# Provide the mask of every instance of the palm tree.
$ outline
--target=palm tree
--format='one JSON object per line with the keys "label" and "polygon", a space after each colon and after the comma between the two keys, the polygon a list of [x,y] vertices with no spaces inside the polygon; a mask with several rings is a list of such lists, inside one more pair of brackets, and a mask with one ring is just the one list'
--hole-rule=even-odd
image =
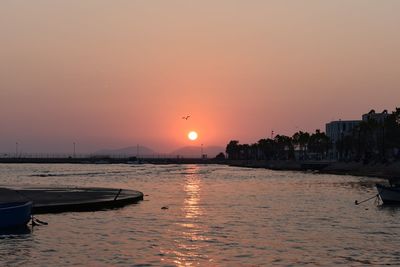
{"label": "palm tree", "polygon": [[331,143],[329,137],[324,133],[319,130],[316,130],[316,132],[310,136],[308,146],[309,151],[313,152],[318,154],[320,159],[326,158],[326,156],[331,146]]}
{"label": "palm tree", "polygon": [[292,137],[292,139],[293,145],[294,145],[299,147],[300,155],[300,159],[304,159],[305,158],[307,146],[310,138],[310,134],[306,132],[298,131],[300,132],[296,132]]}
{"label": "palm tree", "polygon": [[293,143],[291,137],[290,137],[283,135],[276,135],[274,139],[275,142],[277,147],[278,154],[278,158],[281,159],[293,159],[294,157],[294,150]]}
{"label": "palm tree", "polygon": [[388,150],[390,150],[396,154],[392,155],[396,158],[398,153],[394,152],[400,148],[400,108],[396,108],[396,110],[391,113],[386,119],[382,127],[383,132],[382,139],[383,159],[385,159],[387,149]]}
{"label": "palm tree", "polygon": [[239,145],[240,151],[240,159],[246,159],[246,160],[250,159],[250,153],[251,155],[250,149],[250,145],[246,144],[241,144],[243,145]]}
{"label": "palm tree", "polygon": [[239,141],[235,140],[231,140],[227,146],[226,149],[226,153],[228,154],[228,158],[231,159],[239,159],[239,152],[240,154],[239,145]]}
{"label": "palm tree", "polygon": [[267,138],[269,139],[260,139],[257,144],[260,151],[263,156],[264,159],[270,160],[276,157],[276,146],[274,140]]}

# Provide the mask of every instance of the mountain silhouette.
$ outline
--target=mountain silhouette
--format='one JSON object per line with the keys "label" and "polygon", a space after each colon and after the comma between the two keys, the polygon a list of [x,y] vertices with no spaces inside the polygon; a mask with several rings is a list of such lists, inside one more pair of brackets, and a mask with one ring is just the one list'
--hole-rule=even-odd
{"label": "mountain silhouette", "polygon": [[[201,146],[186,146],[184,147],[183,147],[173,151],[174,152],[168,153],[172,156],[179,156],[191,158],[196,158],[201,157]],[[213,158],[218,154],[221,152],[225,152],[225,150],[223,147],[215,146],[204,146],[203,149],[203,154],[207,155],[208,158]]]}
{"label": "mountain silhouette", "polygon": [[100,155],[108,155],[113,156],[111,155],[131,156],[135,156],[139,155],[139,157],[142,156],[152,156],[157,154],[156,152],[149,148],[144,146],[138,146],[140,147],[134,146],[130,146],[128,147],[116,149],[103,149],[96,152],[93,154]]}

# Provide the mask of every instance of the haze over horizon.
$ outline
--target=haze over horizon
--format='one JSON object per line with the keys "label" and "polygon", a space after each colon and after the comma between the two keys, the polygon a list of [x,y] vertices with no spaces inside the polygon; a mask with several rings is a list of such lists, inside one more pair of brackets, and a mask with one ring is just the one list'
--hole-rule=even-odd
{"label": "haze over horizon", "polygon": [[[393,111],[399,105],[400,93],[400,35],[398,30],[399,22],[400,1],[260,1],[130,1],[42,1],[1,1],[0,6],[0,32],[1,36],[0,57],[0,152],[13,152],[17,141],[24,152],[71,152],[73,143],[77,143],[77,153],[90,152],[107,148],[119,148],[140,144],[161,152],[167,152],[185,146],[224,146],[232,139],[251,144],[273,132],[290,135],[299,130],[312,132],[318,129],[324,130],[325,123],[334,120],[360,119],[362,114],[372,109]],[[187,133],[191,130],[197,131],[199,138],[193,141],[188,140]],[[192,115],[187,121],[181,118],[187,115]]]}

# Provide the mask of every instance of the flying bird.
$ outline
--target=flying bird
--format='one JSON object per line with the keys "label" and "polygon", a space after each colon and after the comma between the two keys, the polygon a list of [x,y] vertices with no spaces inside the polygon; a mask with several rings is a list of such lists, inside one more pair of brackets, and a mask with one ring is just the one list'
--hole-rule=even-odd
{"label": "flying bird", "polygon": [[190,116],[191,115],[186,115],[188,116],[183,116],[182,119],[188,120]]}

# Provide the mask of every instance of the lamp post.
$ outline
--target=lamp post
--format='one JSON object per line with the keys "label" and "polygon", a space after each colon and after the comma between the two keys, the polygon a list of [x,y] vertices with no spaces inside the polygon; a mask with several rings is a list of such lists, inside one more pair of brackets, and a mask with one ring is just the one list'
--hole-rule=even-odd
{"label": "lamp post", "polygon": [[76,155],[76,144],[77,143],[73,142],[73,155],[74,159]]}
{"label": "lamp post", "polygon": [[15,152],[17,158],[18,156],[18,142],[14,143],[16,144],[16,154]]}
{"label": "lamp post", "polygon": [[362,128],[358,127],[358,153],[357,157],[359,161],[361,158],[361,129]]}
{"label": "lamp post", "polygon": [[340,138],[341,136],[340,143],[340,150],[339,159],[341,162],[343,158],[344,142],[344,133],[342,129],[341,133]]}
{"label": "lamp post", "polygon": [[201,144],[201,158],[203,158],[203,144]]}
{"label": "lamp post", "polygon": [[385,148],[385,126],[383,121],[382,126],[382,161],[384,162],[386,161]]}

